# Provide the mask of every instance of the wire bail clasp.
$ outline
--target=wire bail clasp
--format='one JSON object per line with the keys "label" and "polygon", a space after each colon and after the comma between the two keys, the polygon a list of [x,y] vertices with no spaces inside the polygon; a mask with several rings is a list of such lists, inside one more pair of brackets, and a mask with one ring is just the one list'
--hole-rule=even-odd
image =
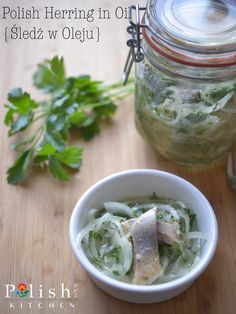
{"label": "wire bail clasp", "polygon": [[[142,51],[141,42],[141,37],[142,33],[141,30],[143,27],[147,27],[147,25],[141,23],[140,11],[146,11],[146,7],[141,7],[140,8],[138,4],[137,5],[133,5],[129,7],[129,21],[130,25],[128,26],[127,31],[130,36],[130,38],[127,42],[127,46],[130,47],[130,48],[123,72],[123,85],[126,85],[134,62],[140,62],[144,60],[144,55]],[[135,11],[135,16],[136,20],[134,23],[133,18],[133,12]]]}

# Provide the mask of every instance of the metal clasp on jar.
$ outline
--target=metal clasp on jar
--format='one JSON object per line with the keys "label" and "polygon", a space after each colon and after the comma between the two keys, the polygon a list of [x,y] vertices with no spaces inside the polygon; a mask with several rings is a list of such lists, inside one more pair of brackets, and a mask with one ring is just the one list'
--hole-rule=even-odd
{"label": "metal clasp on jar", "polygon": [[[140,17],[141,12],[146,10],[146,7],[140,7],[137,3],[137,5],[129,7],[129,21],[130,25],[128,26],[127,31],[130,36],[130,38],[127,42],[127,46],[130,47],[130,48],[123,72],[123,84],[125,85],[127,82],[134,62],[139,62],[143,61],[144,57],[144,55],[142,51],[141,41],[142,33],[142,28],[147,27],[147,25],[141,23],[141,15]],[[133,16],[135,12],[135,23],[133,17]]]}

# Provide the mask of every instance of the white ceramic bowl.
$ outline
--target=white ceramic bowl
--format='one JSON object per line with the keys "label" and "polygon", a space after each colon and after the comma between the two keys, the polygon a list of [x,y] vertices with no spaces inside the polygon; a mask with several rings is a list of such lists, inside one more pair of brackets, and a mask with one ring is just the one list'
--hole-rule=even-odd
{"label": "white ceramic bowl", "polygon": [[[131,170],[112,175],[100,181],[94,185],[80,198],[73,211],[70,222],[70,241],[74,252],[78,260],[82,266],[88,273],[92,280],[103,290],[115,297],[129,302],[140,303],[154,303],[166,300],[176,296],[188,288],[194,281],[207,267],[214,255],[217,243],[218,236],[217,223],[213,209],[203,194],[195,187],[184,179],[169,173],[155,170]],[[90,208],[102,208],[105,201],[117,201],[139,197],[149,197],[153,192],[162,197],[175,199],[181,201],[193,209],[197,216],[198,226],[201,231],[208,234],[208,238],[204,245],[201,255],[200,262],[187,274],[180,278],[170,282],[156,285],[146,286],[141,286],[125,283],[111,278],[105,275],[94,266],[87,258],[82,248],[77,246],[76,241],[77,235],[84,226],[87,213]]]}

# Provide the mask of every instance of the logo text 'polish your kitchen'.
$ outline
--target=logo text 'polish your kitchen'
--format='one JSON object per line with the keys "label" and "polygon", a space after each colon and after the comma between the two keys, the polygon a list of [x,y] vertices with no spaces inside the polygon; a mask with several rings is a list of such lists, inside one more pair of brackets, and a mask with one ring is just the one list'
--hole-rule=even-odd
{"label": "logo text 'polish your kitchen'", "polygon": [[73,288],[66,287],[64,283],[60,283],[57,288],[50,288],[46,289],[41,283],[37,288],[31,284],[27,284],[22,282],[17,285],[13,284],[5,284],[5,291],[4,300],[7,304],[8,309],[17,311],[27,309],[45,309],[43,308],[52,309],[58,309],[56,310],[65,309],[78,309],[79,293],[78,284],[74,284]]}

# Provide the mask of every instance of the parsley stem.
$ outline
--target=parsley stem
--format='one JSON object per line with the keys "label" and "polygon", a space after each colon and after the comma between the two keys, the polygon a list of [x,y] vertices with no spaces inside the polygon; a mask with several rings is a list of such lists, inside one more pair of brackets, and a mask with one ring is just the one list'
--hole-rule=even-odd
{"label": "parsley stem", "polygon": [[45,109],[43,108],[39,108],[34,111],[36,113],[34,114],[45,112]]}
{"label": "parsley stem", "polygon": [[39,141],[42,137],[44,133],[44,126],[40,126],[37,130],[35,134],[35,136],[33,142],[31,146],[31,149],[35,148],[35,147]]}
{"label": "parsley stem", "polygon": [[34,122],[48,115],[45,113],[43,114],[38,116],[34,118],[32,122]]}
{"label": "parsley stem", "polygon": [[119,89],[109,90],[107,91],[106,96],[112,97],[114,99],[112,100],[118,99],[122,99],[126,97],[131,94],[134,90],[134,85],[130,83],[130,84],[124,87],[120,87]]}

